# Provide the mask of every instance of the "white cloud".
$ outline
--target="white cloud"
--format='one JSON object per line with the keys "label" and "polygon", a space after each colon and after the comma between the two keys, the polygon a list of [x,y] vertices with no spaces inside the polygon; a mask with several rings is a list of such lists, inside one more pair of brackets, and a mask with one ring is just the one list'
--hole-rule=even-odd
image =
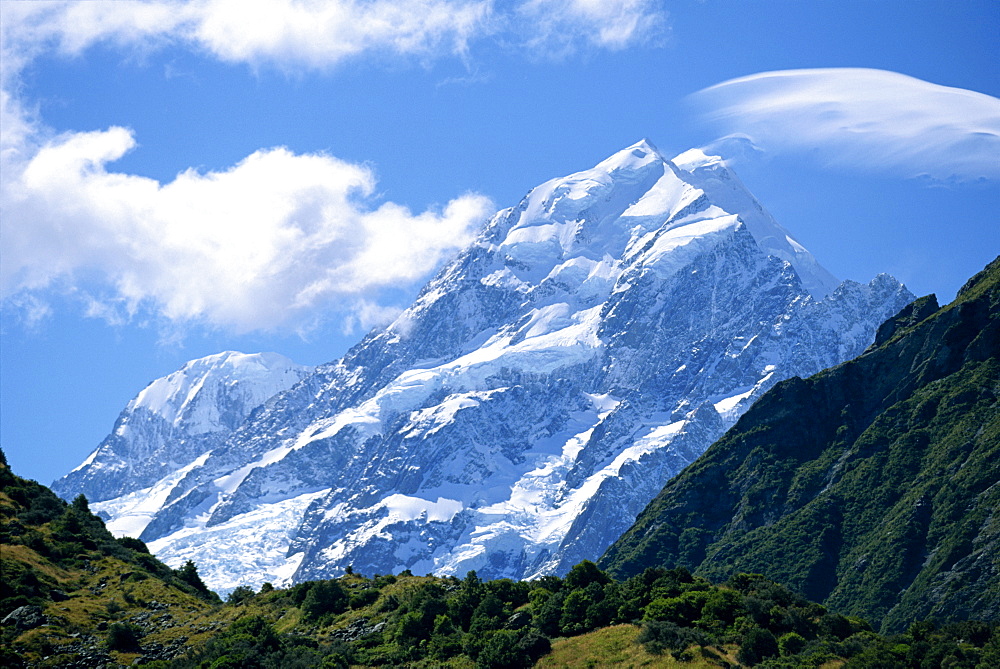
{"label": "white cloud", "polygon": [[655,0],[526,0],[517,7],[516,14],[520,20],[520,31],[529,46],[549,53],[566,54],[576,49],[580,44],[612,50],[617,50],[658,39],[666,33],[666,13]]}
{"label": "white cloud", "polygon": [[526,44],[544,51],[563,51],[580,45],[617,50],[644,42],[662,33],[667,17],[658,0],[405,0],[270,0],[255,2],[240,0],[157,0],[126,2],[93,1],[45,2],[5,1],[2,21],[5,56],[12,60],[3,67],[16,70],[39,51],[54,50],[65,55],[78,55],[99,41],[151,50],[166,42],[183,43],[206,52],[225,62],[274,65],[286,69],[298,68],[325,69],[357,55],[378,54],[424,58],[467,54],[472,41],[492,36],[519,47]]}
{"label": "white cloud", "polygon": [[107,165],[135,146],[131,132],[120,127],[104,131],[66,135],[44,145],[20,170],[4,179],[4,261],[0,270],[0,285],[5,296],[33,295],[60,284],[110,286],[112,293],[99,300],[92,297],[89,312],[106,316],[149,306],[173,321],[199,321],[239,331],[294,326],[312,318],[316,309],[331,305],[355,311],[358,323],[367,326],[385,315],[358,297],[386,287],[413,282],[469,241],[491,206],[486,198],[470,194],[454,199],[442,210],[414,214],[397,204],[372,202],[375,180],[370,169],[321,154],[297,155],[281,148],[258,151],[226,171],[202,174],[189,169],[165,185],[148,178],[108,171]]}
{"label": "white cloud", "polygon": [[324,70],[365,55],[415,58],[466,57],[472,41],[498,35],[501,43],[567,50],[581,45],[618,50],[649,38],[665,17],[651,0],[522,0],[500,3],[489,0],[273,0],[249,3],[242,0],[95,2],[5,2],[0,17],[0,154],[3,260],[0,264],[0,295],[28,321],[36,322],[47,314],[46,291],[60,290],[80,296],[88,314],[119,322],[145,307],[177,323],[199,321],[239,331],[285,327],[309,327],[318,309],[331,306],[344,312],[347,326],[367,327],[392,317],[393,309],[376,303],[378,289],[416,282],[468,240],[491,206],[484,196],[458,196],[442,209],[415,214],[400,205],[373,199],[375,181],[371,169],[324,154],[294,154],[282,148],[259,150],[231,168],[215,172],[184,171],[169,183],[109,170],[108,166],[136,146],[132,131],[120,127],[56,135],[18,95],[20,74],[35,58],[48,53],[84,58],[88,49],[100,43],[139,54],[171,44],[199,51],[222,61],[279,68]]}
{"label": "white cloud", "polygon": [[691,98],[705,110],[704,117],[723,131],[741,137],[767,153],[810,153],[831,164],[854,169],[885,171],[908,177],[926,176],[938,180],[1000,179],[1000,100],[978,92],[938,85],[894,72],[870,69],[835,68],[766,72],[723,82],[694,94]]}
{"label": "white cloud", "polygon": [[414,55],[465,52],[469,38],[482,32],[491,11],[487,0],[337,1],[268,0],[264,2],[229,0],[110,2],[100,0],[89,2],[9,2],[4,4],[4,36],[8,50],[30,55],[50,48],[66,55],[78,55],[98,41],[150,49],[164,42],[182,42],[203,50],[224,61],[257,64],[267,62],[283,67],[324,68],[338,64],[345,58],[368,51],[385,51],[399,55]]}

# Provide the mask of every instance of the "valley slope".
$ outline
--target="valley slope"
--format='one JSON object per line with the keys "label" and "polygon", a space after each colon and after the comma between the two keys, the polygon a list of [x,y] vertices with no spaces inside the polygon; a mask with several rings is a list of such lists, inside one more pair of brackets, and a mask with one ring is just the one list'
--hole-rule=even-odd
{"label": "valley slope", "polygon": [[933,295],[916,301],[880,328],[876,343],[861,357],[806,379],[792,378],[774,387],[693,465],[667,484],[634,525],[602,558],[601,565],[620,577],[638,573],[649,565],[684,565],[714,579],[744,571],[761,572],[841,611],[879,621],[885,631],[899,631],[915,619],[1000,619],[1000,262],[999,258],[966,284],[952,304],[940,309]]}

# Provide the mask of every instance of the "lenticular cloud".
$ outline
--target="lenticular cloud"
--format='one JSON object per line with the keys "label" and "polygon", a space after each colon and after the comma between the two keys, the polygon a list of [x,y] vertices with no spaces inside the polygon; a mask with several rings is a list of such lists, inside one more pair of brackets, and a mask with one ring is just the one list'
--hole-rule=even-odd
{"label": "lenticular cloud", "polygon": [[768,152],[813,152],[832,165],[888,172],[908,177],[925,176],[940,180],[1000,179],[1000,99],[977,92],[938,85],[894,72],[870,69],[835,68],[766,72],[726,81],[693,94],[692,100],[704,109],[704,118],[724,132],[748,137],[756,147]]}

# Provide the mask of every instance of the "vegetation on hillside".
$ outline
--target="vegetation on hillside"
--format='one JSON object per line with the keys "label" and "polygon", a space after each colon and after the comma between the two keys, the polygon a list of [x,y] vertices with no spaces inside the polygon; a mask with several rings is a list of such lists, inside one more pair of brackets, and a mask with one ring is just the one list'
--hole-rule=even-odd
{"label": "vegetation on hillside", "polygon": [[[138,539],[114,539],[82,495],[67,505],[43,485],[14,476],[0,450],[0,665],[78,667],[141,665],[154,668],[445,667],[705,667],[990,668],[1000,666],[1000,489],[997,464],[1000,453],[1000,258],[965,287],[956,302],[939,311],[932,300],[920,300],[880,330],[877,345],[863,357],[809,379],[791,379],[766,395],[719,443],[667,487],[601,563],[581,562],[563,578],[549,576],[526,582],[412,575],[347,575],[285,587],[237,588],[223,602],[205,586],[192,562],[174,570],[158,561]],[[878,634],[864,617],[894,635]]]}
{"label": "vegetation on hillside", "polygon": [[681,568],[652,567],[625,581],[615,581],[591,562],[580,563],[563,578],[548,576],[530,582],[482,581],[472,571],[462,579],[403,574],[366,576],[350,573],[337,579],[301,583],[286,589],[239,587],[223,603],[203,586],[192,563],[174,571],[151,556],[141,541],[112,538],[82,497],[67,505],[41,485],[15,476],[0,463],[0,508],[4,566],[2,609],[3,666],[89,667],[139,664],[156,669],[174,668],[429,667],[678,666],[820,667],[844,664],[851,667],[920,667],[930,657],[957,667],[989,666],[1000,654],[1000,627],[977,622],[939,628],[923,622],[901,636],[886,638],[875,634],[865,621],[832,612],[759,575],[741,574],[718,586]]}
{"label": "vegetation on hillside", "polygon": [[917,301],[881,328],[876,345],[861,357],[806,379],[790,379],[763,396],[721,440],[665,488],[598,564],[620,577],[636,574],[651,565],[684,565],[707,578],[724,579],[738,572],[761,572],[837,610],[873,620],[883,632],[900,632],[915,620],[1000,619],[1000,466],[1000,258],[967,283],[953,304],[938,310],[933,297]]}
{"label": "vegetation on hillside", "polygon": [[113,537],[100,518],[91,513],[83,495],[68,504],[44,486],[12,474],[0,450],[0,622],[0,665],[7,667],[35,664],[54,666],[99,666],[116,658],[133,660],[142,644],[150,656],[172,656],[192,640],[207,639],[211,624],[199,620],[197,629],[187,629],[182,622],[206,615],[222,601],[204,585],[193,563],[175,571],[152,556],[141,540]]}

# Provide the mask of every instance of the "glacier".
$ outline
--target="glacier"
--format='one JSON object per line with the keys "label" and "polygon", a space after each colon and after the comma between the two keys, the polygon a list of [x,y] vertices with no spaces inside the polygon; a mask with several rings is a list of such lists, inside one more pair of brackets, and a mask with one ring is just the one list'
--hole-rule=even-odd
{"label": "glacier", "polygon": [[291,387],[311,373],[313,368],[296,364],[284,356],[274,353],[247,354],[227,351],[191,361],[172,374],[153,381],[129,402],[118,418],[110,435],[73,471],[51,484],[54,492],[68,499],[82,493],[92,502],[107,502],[94,507],[109,520],[113,519],[112,531],[136,536],[146,527],[141,517],[151,517],[164,502],[174,484],[192,467],[197,466],[241,424],[253,410],[278,393]]}
{"label": "glacier", "polygon": [[476,240],[438,273],[391,325],[372,332],[340,359],[309,371],[261,401],[220,438],[195,446],[166,441],[124,453],[102,445],[83,467],[57,483],[63,496],[93,489],[85,472],[105,472],[97,505],[115,531],[141,536],[168,565],[194,559],[209,586],[224,592],[240,585],[294,582],[337,575],[349,566],[363,574],[411,572],[520,578],[564,572],[582,559],[595,559],[621,534],[666,482],[698,457],[765,391],[783,378],[810,375],[860,354],[873,340],[877,326],[914,299],[908,289],[886,274],[866,284],[837,280],[762,207],[721,159],[693,149],[669,160],[645,139],[583,172],[546,182],[488,220]]}

